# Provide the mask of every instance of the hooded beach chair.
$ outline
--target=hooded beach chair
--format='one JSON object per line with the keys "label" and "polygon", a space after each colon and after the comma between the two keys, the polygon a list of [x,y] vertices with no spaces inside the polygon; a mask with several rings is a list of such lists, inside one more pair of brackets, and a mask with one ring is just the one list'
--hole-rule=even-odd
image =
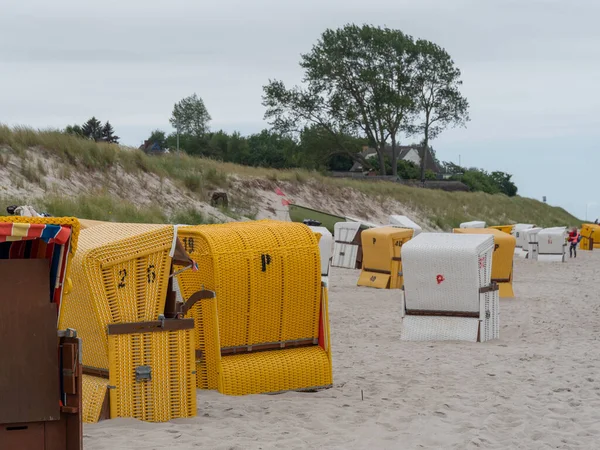
{"label": "hooded beach chair", "polygon": [[391,215],[389,218],[389,222],[391,226],[410,229],[414,230],[413,237],[415,237],[422,232],[422,228],[408,217],[403,215]]}
{"label": "hooded beach chair", "polygon": [[318,237],[320,256],[320,269],[322,281],[327,284],[329,275],[333,250],[333,236],[327,228],[319,226],[308,226]]}
{"label": "hooded beach chair", "polygon": [[401,339],[410,341],[449,340],[485,341],[498,338],[499,334],[499,308],[498,285],[491,280],[494,240],[491,234],[466,234],[424,233],[404,244],[402,251],[404,282],[404,299],[403,318],[401,328]]}
{"label": "hooded beach chair", "polygon": [[403,284],[401,250],[403,245],[413,237],[414,230],[410,229],[393,227],[381,227],[364,230],[361,235],[363,254],[363,268],[357,283],[358,286],[373,287],[383,289],[402,289]]}
{"label": "hooded beach chair", "polygon": [[361,235],[362,231],[360,222],[337,222],[334,227],[334,244],[332,266],[353,269],[362,268],[362,250]]}
{"label": "hooded beach chair", "polygon": [[327,289],[321,281],[320,254],[316,234],[303,224],[265,220],[253,222],[245,222],[180,228],[179,232],[188,253],[198,263],[199,269],[195,272],[187,271],[177,276],[183,297],[204,288],[215,292],[217,297],[201,300],[188,312],[196,323],[198,388],[215,389],[226,395],[240,395],[324,388],[332,385],[332,374],[327,303]]}
{"label": "hooded beach chair", "polygon": [[538,260],[539,247],[538,234],[543,229],[539,227],[535,227],[526,230],[523,232],[525,236],[525,242],[527,242],[527,254],[526,258],[532,260]]}
{"label": "hooded beach chair", "polygon": [[129,417],[151,422],[161,422],[182,417],[190,417],[196,415],[195,376],[195,348],[193,319],[179,320],[169,311],[175,307],[169,281],[176,250],[179,246],[173,225],[156,225],[105,223],[81,231],[78,251],[73,262],[73,291],[66,296],[61,308],[60,326],[77,329],[83,341],[84,387],[84,420],[92,423],[104,418]]}
{"label": "hooded beach chair", "polygon": [[513,283],[513,273],[514,269],[513,264],[514,251],[516,243],[516,239],[511,235],[497,229],[488,228],[484,229],[454,229],[453,232],[460,234],[491,234],[494,239],[494,249],[492,261],[492,276],[491,281],[499,286],[499,298],[514,298]]}
{"label": "hooded beach chair", "polygon": [[515,225],[498,225],[496,226],[491,226],[487,227],[490,228],[498,230],[508,234],[513,234],[514,226]]}
{"label": "hooded beach chair", "polygon": [[532,228],[537,227],[533,224],[520,224],[515,224],[512,235],[516,237],[516,242],[515,255],[523,258],[527,257],[528,248],[528,244],[525,231]]}
{"label": "hooded beach chair", "polygon": [[70,270],[78,239],[79,223],[75,218],[47,218],[21,216],[17,217],[0,217],[0,283],[2,290],[0,301],[0,313],[3,321],[0,332],[4,350],[0,364],[0,449],[34,449],[79,450],[83,449],[82,430],[82,379],[80,355],[81,344],[75,330],[57,328],[57,324],[63,298],[70,288]]}
{"label": "hooded beach chair", "polygon": [[565,258],[567,249],[567,232],[566,227],[553,227],[542,229],[538,234],[538,261],[551,262],[565,262]]}
{"label": "hooded beach chair", "polygon": [[482,221],[470,221],[468,222],[460,223],[459,228],[486,228],[486,222]]}
{"label": "hooded beach chair", "polygon": [[583,224],[580,231],[581,239],[579,246],[580,250],[591,251],[600,246],[600,225],[594,224]]}

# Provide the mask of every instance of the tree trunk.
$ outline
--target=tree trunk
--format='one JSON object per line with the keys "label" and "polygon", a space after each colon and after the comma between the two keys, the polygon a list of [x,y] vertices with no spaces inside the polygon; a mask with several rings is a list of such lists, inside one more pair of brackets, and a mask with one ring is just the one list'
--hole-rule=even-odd
{"label": "tree trunk", "polygon": [[392,136],[392,157],[391,161],[392,169],[392,175],[395,177],[399,176],[398,175],[398,167],[397,169],[398,161],[398,154],[396,144],[396,140],[395,136]]}
{"label": "tree trunk", "polygon": [[428,142],[429,120],[429,114],[426,114],[426,120],[424,132],[423,149],[423,155],[421,159],[421,182],[425,185],[425,177],[426,167],[428,152]]}
{"label": "tree trunk", "polygon": [[380,167],[380,174],[385,176],[386,174],[385,159],[385,144],[381,144],[378,150],[378,154]]}

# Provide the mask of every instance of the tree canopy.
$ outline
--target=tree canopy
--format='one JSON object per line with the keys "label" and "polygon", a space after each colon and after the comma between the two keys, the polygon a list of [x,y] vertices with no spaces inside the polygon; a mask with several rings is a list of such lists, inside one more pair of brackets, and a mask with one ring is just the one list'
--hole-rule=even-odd
{"label": "tree canopy", "polygon": [[204,136],[209,130],[209,123],[212,119],[205,105],[203,100],[195,94],[184,98],[174,105],[170,122],[173,127],[178,130],[180,134],[187,134],[199,137]]}
{"label": "tree canopy", "polygon": [[[263,104],[266,108],[265,119],[279,132],[296,132],[308,126],[317,125],[335,138],[336,145],[345,150],[347,155],[356,160],[360,160],[360,154],[348,151],[341,142],[342,134],[364,139],[377,151],[380,173],[385,174],[385,146],[391,142],[392,152],[391,173],[397,175],[398,145],[402,134],[422,134],[425,146],[445,128],[450,125],[464,124],[468,119],[468,103],[460,93],[460,72],[446,51],[435,44],[424,40],[415,40],[401,31],[367,25],[347,25],[335,30],[327,29],[309,53],[301,55],[300,67],[305,71],[302,86],[287,88],[282,81],[272,80],[264,87]],[[423,177],[426,161],[421,161]],[[424,151],[423,160],[428,155]],[[360,161],[368,166],[368,161]]]}
{"label": "tree canopy", "polygon": [[118,143],[120,138],[116,136],[113,128],[109,121],[104,124],[94,116],[82,125],[68,125],[64,131],[65,133],[79,136],[99,142]]}

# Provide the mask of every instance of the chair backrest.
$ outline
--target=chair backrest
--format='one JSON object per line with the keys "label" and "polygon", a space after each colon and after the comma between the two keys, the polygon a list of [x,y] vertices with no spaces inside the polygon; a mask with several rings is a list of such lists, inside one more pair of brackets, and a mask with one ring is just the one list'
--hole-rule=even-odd
{"label": "chair backrest", "polygon": [[350,243],[354,241],[357,234],[362,225],[358,222],[337,222],[334,227],[334,239],[339,242]]}
{"label": "chair backrest", "polygon": [[108,369],[108,343],[106,329],[108,324],[156,320],[164,311],[171,261],[170,253],[173,243],[174,227],[170,225],[158,225],[107,223],[81,231],[77,253],[73,261],[73,290],[63,301],[59,322],[61,328],[75,328],[83,341],[83,365],[104,369]]}
{"label": "chair backrest", "polygon": [[422,232],[422,228],[408,217],[403,215],[391,215],[389,218],[390,225],[394,226],[398,226],[404,228],[413,229],[414,231],[413,237],[415,237]]}
{"label": "chair backrest", "polygon": [[538,235],[541,230],[542,232],[542,228],[538,227],[534,227],[526,230],[523,232],[525,236],[525,240],[528,244],[531,243],[537,243],[538,241]]}
{"label": "chair backrest", "polygon": [[462,228],[486,228],[486,222],[482,221],[468,221],[470,222],[465,222],[460,224],[459,227]]}
{"label": "chair backrest", "polygon": [[539,255],[558,255],[564,253],[566,246],[566,233],[567,235],[566,227],[554,227],[542,229],[538,234]]}
{"label": "chair backrest", "polygon": [[312,231],[320,235],[319,241],[321,276],[328,276],[331,260],[333,249],[333,236],[331,232],[325,227],[317,226],[308,226]]}
{"label": "chair backrest", "polygon": [[490,226],[489,228],[499,230],[508,234],[513,234],[514,226],[515,225],[498,225],[494,226]]}
{"label": "chair backrest", "polygon": [[513,260],[516,243],[516,238],[505,232],[495,229],[490,228],[480,229],[454,229],[453,232],[459,234],[488,234],[494,236],[494,250],[492,260],[492,280],[498,281],[499,280],[507,281],[512,278]]}
{"label": "chair backrest", "polygon": [[491,279],[492,257],[494,242],[493,236],[489,234],[467,234],[423,233],[405,244],[402,249],[406,310],[480,312],[480,294],[479,289],[490,285]]}
{"label": "chair backrest", "polygon": [[394,258],[400,258],[401,254],[401,247],[413,237],[414,230],[406,228],[398,228],[389,226],[369,229],[362,231],[361,236],[363,251],[363,270],[390,271],[392,264]]}
{"label": "chair backrest", "polygon": [[[183,271],[177,278],[184,298],[203,288],[216,291],[219,322],[219,344],[221,348],[318,338],[321,283],[319,246],[312,230],[303,224],[265,220],[253,222],[242,222],[216,225],[180,227],[178,233],[188,253],[198,264],[198,271]],[[189,311],[192,318],[199,305]]]}

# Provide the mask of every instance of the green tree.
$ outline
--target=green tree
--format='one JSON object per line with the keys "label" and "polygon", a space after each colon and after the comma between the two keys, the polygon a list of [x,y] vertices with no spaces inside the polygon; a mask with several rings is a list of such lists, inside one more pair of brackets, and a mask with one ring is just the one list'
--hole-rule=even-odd
{"label": "green tree", "polygon": [[398,174],[402,179],[415,180],[419,179],[420,171],[419,167],[411,161],[400,160],[397,164],[398,170]]}
{"label": "green tree", "polygon": [[168,147],[166,134],[165,132],[158,129],[157,129],[151,132],[151,134],[147,140],[148,141],[153,144],[155,144],[161,149],[165,149]]}
{"label": "green tree", "polygon": [[347,25],[337,30],[326,30],[308,54],[302,55],[300,65],[305,71],[304,88],[296,87],[287,89],[281,81],[271,81],[264,89],[263,105],[267,108],[265,117],[279,131],[298,131],[310,124],[319,125],[336,139],[340,147],[345,149],[347,155],[360,160],[360,155],[347,150],[341,138],[345,135],[363,134],[378,153],[381,174],[385,174],[384,151],[388,139],[392,136],[394,149],[396,137],[401,130],[412,104],[411,68],[414,60],[412,39],[400,31],[366,25],[362,26]]}
{"label": "green tree", "polygon": [[109,143],[113,143],[117,144],[120,138],[114,134],[114,130],[112,126],[108,120],[102,128],[102,140]]}
{"label": "green tree", "polygon": [[69,125],[65,128],[64,132],[67,134],[83,137],[83,132],[81,126],[80,126],[76,124],[74,125]]}
{"label": "green tree", "polygon": [[103,138],[103,128],[102,124],[99,120],[94,117],[92,117],[81,127],[82,135],[87,138],[96,141],[101,141]]}
{"label": "green tree", "polygon": [[179,130],[179,134],[188,134],[197,137],[202,137],[208,132],[209,128],[208,124],[212,119],[202,99],[196,93],[183,99],[174,105],[172,115],[170,122],[173,127]]}
{"label": "green tree", "polygon": [[235,163],[242,164],[247,164],[250,158],[250,148],[247,139],[238,132],[234,132],[229,138],[227,145],[227,160]]}
{"label": "green tree", "polygon": [[357,155],[369,143],[366,139],[342,133],[338,136],[334,136],[326,129],[319,125],[312,125],[304,128],[300,134],[300,145],[299,152],[296,163],[300,166],[309,169],[348,170],[352,167]]}
{"label": "green tree", "polygon": [[516,196],[518,191],[517,186],[511,181],[512,175],[504,172],[499,171],[495,171],[490,174],[491,178],[498,187],[499,191],[510,197]]}
{"label": "green tree", "polygon": [[249,164],[255,166],[261,166],[281,169],[293,166],[292,162],[294,153],[297,149],[297,145],[295,141],[289,137],[284,136],[276,132],[264,130],[260,133],[248,136],[249,156]]}
{"label": "green tree", "polygon": [[339,152],[362,162],[366,165],[368,164],[360,154],[355,153],[352,149],[347,147],[345,137],[349,135],[356,135],[357,130],[343,120],[338,113],[332,108],[331,100],[324,91],[316,86],[309,85],[305,88],[295,87],[287,89],[282,81],[270,81],[268,85],[264,86],[263,104],[266,108],[265,118],[276,132],[289,135],[300,134],[308,127],[318,127],[328,133]]}
{"label": "green tree", "polygon": [[[416,107],[422,120],[418,125],[409,127],[411,132],[422,134],[423,138],[423,146],[427,148],[431,140],[436,138],[447,126],[464,126],[469,119],[468,112],[469,105],[467,99],[461,95],[460,88],[462,82],[460,78],[461,73],[448,53],[441,47],[429,41],[423,40],[417,40],[415,44],[416,48],[417,58],[415,73],[415,79],[417,92],[416,99]],[[425,151],[422,156],[421,167],[421,180],[424,182],[427,159],[427,152]]]}

